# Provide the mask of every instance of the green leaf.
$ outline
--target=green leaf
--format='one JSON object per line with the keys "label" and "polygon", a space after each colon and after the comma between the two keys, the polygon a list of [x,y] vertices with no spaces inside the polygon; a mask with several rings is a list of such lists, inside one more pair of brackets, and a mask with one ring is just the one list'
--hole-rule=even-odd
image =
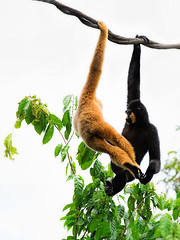
{"label": "green leaf", "polygon": [[177,199],[180,198],[180,189],[177,193]]}
{"label": "green leaf", "polygon": [[61,151],[63,147],[63,144],[58,144],[55,149],[54,154],[55,157],[57,157]]}
{"label": "green leaf", "polygon": [[145,221],[140,218],[138,218],[137,224],[137,228],[138,232],[142,234],[143,232],[144,234],[145,226]]}
{"label": "green leaf", "polygon": [[76,175],[72,174],[68,176],[67,181],[71,180],[72,178],[73,180],[75,176]]}
{"label": "green leaf", "polygon": [[124,215],[125,211],[125,207],[122,205],[118,205],[117,210],[117,214],[118,220],[120,218],[121,219]]}
{"label": "green leaf", "polygon": [[61,131],[61,130],[63,126],[62,121],[56,116],[54,114],[50,114],[50,119],[52,120],[53,124],[57,126],[59,131]]}
{"label": "green leaf", "polygon": [[172,216],[170,214],[166,213],[165,213],[167,217],[168,217],[171,222],[172,220]]}
{"label": "green leaf", "polygon": [[67,240],[78,240],[76,238],[72,236],[69,236],[68,235]]}
{"label": "green leaf", "polygon": [[16,148],[12,146],[11,149],[11,151],[12,155],[17,154],[18,154],[17,149]]}
{"label": "green leaf", "polygon": [[76,219],[75,215],[71,215],[73,216],[68,216],[68,219],[65,221],[64,226],[67,226],[68,231],[70,229],[71,229],[72,226],[76,224]]}
{"label": "green leaf", "polygon": [[175,154],[177,154],[177,151],[172,151],[168,152],[168,155]]}
{"label": "green leaf", "polygon": [[78,196],[82,194],[83,190],[84,184],[81,178],[77,177],[75,177],[74,182],[74,192],[76,196]]}
{"label": "green leaf", "polygon": [[[73,160],[72,162],[72,158],[70,156],[72,166],[71,170],[71,174],[74,174],[75,171],[76,174],[76,164]],[[74,170],[74,172],[72,171]],[[73,167],[73,170],[72,169]]]}
{"label": "green leaf", "polygon": [[27,108],[25,115],[25,120],[28,125],[33,121],[35,117],[32,112],[32,101],[28,101]]}
{"label": "green leaf", "polygon": [[97,153],[87,147],[84,142],[81,142],[78,148],[77,156],[76,160],[77,159],[80,166],[82,170],[84,170],[90,167],[92,163],[94,160],[94,158],[96,154]]}
{"label": "green leaf", "polygon": [[111,236],[110,228],[108,222],[104,222],[106,221],[102,222],[99,224],[95,234],[95,240],[101,240],[103,239]]}
{"label": "green leaf", "polygon": [[75,109],[77,109],[78,103],[78,97],[76,95],[75,100]]}
{"label": "green leaf", "polygon": [[68,110],[64,113],[62,121],[64,127],[65,125],[66,129],[66,130],[64,134],[66,140],[68,140],[70,133],[71,133],[72,125],[70,111]]}
{"label": "green leaf", "polygon": [[109,239],[115,240],[113,239],[117,239],[117,228],[115,219],[114,219],[110,222],[110,226],[111,238]]}
{"label": "green leaf", "polygon": [[94,171],[97,173],[94,175],[99,175],[100,171],[101,171],[102,165],[100,161],[96,160],[94,163]]}
{"label": "green leaf", "polygon": [[71,132],[72,126],[72,124],[71,123],[67,123],[66,126],[66,130],[64,134],[66,140],[68,140]]}
{"label": "green leaf", "polygon": [[63,100],[63,104],[64,106],[63,111],[64,113],[67,109],[70,103],[71,103],[71,98],[72,100],[73,95],[70,95],[66,96]]}
{"label": "green leaf", "polygon": [[65,126],[66,126],[67,123],[71,123],[71,119],[70,110],[66,110],[64,114],[63,115],[62,122],[64,127]]}
{"label": "green leaf", "polygon": [[157,229],[156,228],[156,233],[155,231],[157,238],[159,235],[160,233],[160,236],[165,238],[166,237],[169,235],[171,226],[171,223],[168,217],[167,216],[163,216],[160,220],[160,223]]}
{"label": "green leaf", "polygon": [[168,209],[168,211],[172,210],[174,205],[174,200],[171,198],[167,200],[164,205],[164,209]]}
{"label": "green leaf", "polygon": [[180,224],[176,223],[173,223],[171,226],[171,239],[179,239],[180,233]]}
{"label": "green leaf", "polygon": [[78,99],[76,95],[75,100],[75,105],[74,103],[75,107],[75,111],[77,109],[78,103]]}
{"label": "green leaf", "polygon": [[108,177],[113,178],[114,176],[114,172],[112,170],[110,162],[108,165]]}
{"label": "green leaf", "polygon": [[73,207],[74,204],[72,203],[68,204],[63,208],[63,211],[67,210],[69,208]]}
{"label": "green leaf", "polygon": [[12,134],[9,134],[4,141],[4,146],[7,148],[12,146]]}
{"label": "green leaf", "polygon": [[93,233],[97,228],[100,222],[103,220],[104,216],[103,214],[99,214],[95,215],[89,226],[90,232]]}
{"label": "green leaf", "polygon": [[53,135],[54,131],[54,125],[50,123],[48,126],[43,138],[43,144],[44,144],[48,143],[51,139]]}
{"label": "green leaf", "polygon": [[19,129],[21,127],[22,121],[23,120],[17,119],[14,126],[15,126],[16,129]]}
{"label": "green leaf", "polygon": [[68,170],[70,163],[68,162],[66,166],[66,175],[67,177]]}
{"label": "green leaf", "polygon": [[[126,185],[124,189],[124,194],[128,194],[128,193],[132,194],[134,190],[133,188],[133,184],[131,185]],[[138,183],[137,185],[139,185]]]}
{"label": "green leaf", "polygon": [[42,130],[45,131],[48,123],[49,123],[48,117],[43,113],[41,114],[40,115],[39,119],[40,121],[42,126]]}
{"label": "green leaf", "polygon": [[102,168],[102,164],[97,160],[96,160],[93,166],[90,170],[90,172],[91,176],[97,178],[101,178],[101,177],[103,173],[101,169]]}
{"label": "green leaf", "polygon": [[160,210],[163,210],[164,208],[165,203],[166,199],[166,195],[164,194],[165,195],[160,195],[159,199],[158,200],[158,206]]}
{"label": "green leaf", "polygon": [[178,218],[179,212],[178,208],[174,208],[173,211],[173,216],[174,220],[177,220]]}
{"label": "green leaf", "polygon": [[33,124],[34,126],[35,131],[36,131],[40,136],[43,130],[43,126],[41,122],[37,120],[34,120]]}
{"label": "green leaf", "polygon": [[18,112],[18,114],[21,115],[25,110],[26,106],[28,102],[28,99],[30,98],[26,97],[19,103]]}
{"label": "green leaf", "polygon": [[61,151],[61,160],[63,163],[68,153],[68,151],[70,147],[71,146],[66,145]]}
{"label": "green leaf", "polygon": [[48,123],[48,119],[45,114],[45,113],[40,110],[39,108],[36,113],[36,118],[32,123],[34,126],[35,131],[36,131],[40,136],[42,132],[45,131]]}
{"label": "green leaf", "polygon": [[5,157],[9,157],[10,160],[14,160],[15,159],[11,156],[18,153],[16,148],[12,146],[12,134],[9,134],[4,141],[4,145],[6,149],[5,150]]}

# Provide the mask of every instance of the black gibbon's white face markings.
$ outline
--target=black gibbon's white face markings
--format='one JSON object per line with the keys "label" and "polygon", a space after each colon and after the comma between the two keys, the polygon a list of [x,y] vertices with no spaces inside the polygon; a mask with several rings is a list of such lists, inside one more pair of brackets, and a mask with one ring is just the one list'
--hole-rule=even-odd
{"label": "black gibbon's white face markings", "polygon": [[[134,48],[130,64],[128,76],[128,85],[127,108],[126,112],[127,114],[126,122],[122,134],[132,145],[134,149],[136,156],[136,161],[139,165],[148,151],[149,153],[149,162],[147,165],[147,169],[144,176],[140,180],[141,183],[146,184],[152,179],[153,175],[160,171],[160,146],[158,134],[156,127],[150,123],[147,110],[140,100],[140,51],[141,53],[140,45],[134,45]],[[106,181],[106,185],[105,190],[107,195],[112,196],[121,191],[125,187],[126,183],[131,181],[135,178],[128,172],[120,167],[117,167],[111,160],[111,167],[113,171],[116,175],[111,181]]]}
{"label": "black gibbon's white face markings", "polygon": [[115,165],[127,170],[128,172],[136,178],[140,178],[142,174],[139,166],[135,160],[135,154],[132,145],[110,125],[104,121],[101,110],[102,106],[101,102],[96,98],[96,89],[101,75],[105,49],[106,45],[106,41],[108,36],[108,30],[105,24],[99,21],[100,35],[96,47],[93,58],[91,63],[87,80],[83,88],[79,101],[78,107],[74,117],[74,121],[73,122],[75,130],[79,136],[81,136],[86,145],[90,148],[96,151],[105,153],[109,154],[112,161]]}

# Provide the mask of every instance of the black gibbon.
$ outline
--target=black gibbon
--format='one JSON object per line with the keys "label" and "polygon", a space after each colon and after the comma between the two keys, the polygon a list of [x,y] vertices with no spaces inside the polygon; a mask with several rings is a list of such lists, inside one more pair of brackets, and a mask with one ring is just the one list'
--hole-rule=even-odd
{"label": "black gibbon", "polygon": [[[136,45],[135,44],[130,64],[128,75],[128,87],[127,108],[126,112],[127,116],[125,125],[122,134],[132,145],[134,149],[136,157],[136,161],[139,165],[147,152],[149,152],[149,165],[144,176],[139,179],[141,183],[146,184],[152,179],[153,175],[160,171],[160,147],[158,133],[156,127],[150,123],[147,110],[140,100],[140,57],[141,49],[139,44]],[[111,167],[113,171],[116,175],[111,181],[106,181],[105,191],[107,195],[112,196],[121,191],[125,187],[126,183],[132,181],[134,178],[129,172],[117,166],[111,161]],[[149,40],[143,36],[135,36],[138,37],[142,37],[145,41]]]}
{"label": "black gibbon", "polygon": [[77,133],[83,140],[87,146],[93,150],[109,154],[110,157],[115,166],[118,166],[129,171],[135,178],[140,178],[142,174],[139,166],[135,160],[135,154],[132,146],[122,135],[118,134],[114,128],[104,121],[102,113],[102,105],[100,101],[96,98],[96,90],[101,75],[107,38],[108,34],[108,30],[106,26],[103,22],[99,22],[100,34],[95,51],[90,67],[89,73],[85,85],[83,89],[79,100],[78,107],[73,120],[74,128]]}

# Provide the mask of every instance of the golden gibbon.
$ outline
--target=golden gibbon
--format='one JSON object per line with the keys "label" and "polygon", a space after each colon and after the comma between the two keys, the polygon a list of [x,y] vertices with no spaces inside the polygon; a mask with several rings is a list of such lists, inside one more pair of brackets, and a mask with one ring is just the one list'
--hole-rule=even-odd
{"label": "golden gibbon", "polygon": [[125,169],[129,171],[135,178],[141,178],[142,173],[140,167],[135,160],[135,154],[132,145],[110,125],[104,121],[102,113],[102,105],[100,101],[96,98],[96,91],[101,74],[107,37],[108,37],[108,30],[106,26],[103,22],[98,22],[100,30],[100,34],[95,51],[90,67],[89,73],[84,87],[83,88],[79,101],[77,110],[75,114],[73,122],[75,131],[83,140],[88,147],[95,151],[109,154],[112,161],[115,165]]}

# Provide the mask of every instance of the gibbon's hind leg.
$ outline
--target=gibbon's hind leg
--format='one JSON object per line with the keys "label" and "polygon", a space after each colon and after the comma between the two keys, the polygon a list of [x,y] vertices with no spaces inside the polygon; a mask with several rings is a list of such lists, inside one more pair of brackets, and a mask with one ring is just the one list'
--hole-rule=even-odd
{"label": "gibbon's hind leg", "polygon": [[[117,146],[120,153],[119,157],[114,159],[111,157],[112,160],[116,165],[128,170],[132,175],[139,179],[143,177],[140,167],[135,160],[135,155],[134,150],[132,146],[128,141],[127,139],[126,139],[115,130],[112,126],[105,122],[102,122],[98,124],[98,127],[95,132],[95,135],[111,146],[115,148]],[[125,152],[128,156],[128,158],[124,156]]]}
{"label": "gibbon's hind leg", "polygon": [[130,173],[125,170],[121,168],[119,168],[119,170],[116,174],[116,175],[111,181],[107,180],[106,181],[105,187],[105,191],[108,196],[113,196],[119,192],[125,187],[126,183],[131,181],[135,179],[134,178]]}
{"label": "gibbon's hind leg", "polygon": [[[117,146],[114,146],[110,144],[100,137],[95,135],[94,135],[87,139],[86,140],[86,144],[91,148],[96,151],[105,153],[109,154],[110,157],[113,163],[120,167],[125,169],[129,171],[134,177],[139,179],[141,176],[141,172],[140,168],[138,164],[134,164],[127,153],[123,150]],[[125,165],[128,164],[127,166]]]}
{"label": "gibbon's hind leg", "polygon": [[127,182],[127,174],[125,170],[123,169],[121,169],[112,180],[113,181],[108,181],[107,179],[105,186],[105,191],[108,196],[113,196],[122,190],[125,186]]}
{"label": "gibbon's hind leg", "polygon": [[117,146],[126,152],[129,156],[132,161],[132,164],[137,166],[140,168],[138,164],[136,163],[135,159],[135,155],[134,150],[132,146],[127,139],[126,139],[115,130],[112,126],[105,122],[101,122],[103,123],[99,124],[98,128],[95,133],[96,135],[105,140],[111,144],[115,146]]}

